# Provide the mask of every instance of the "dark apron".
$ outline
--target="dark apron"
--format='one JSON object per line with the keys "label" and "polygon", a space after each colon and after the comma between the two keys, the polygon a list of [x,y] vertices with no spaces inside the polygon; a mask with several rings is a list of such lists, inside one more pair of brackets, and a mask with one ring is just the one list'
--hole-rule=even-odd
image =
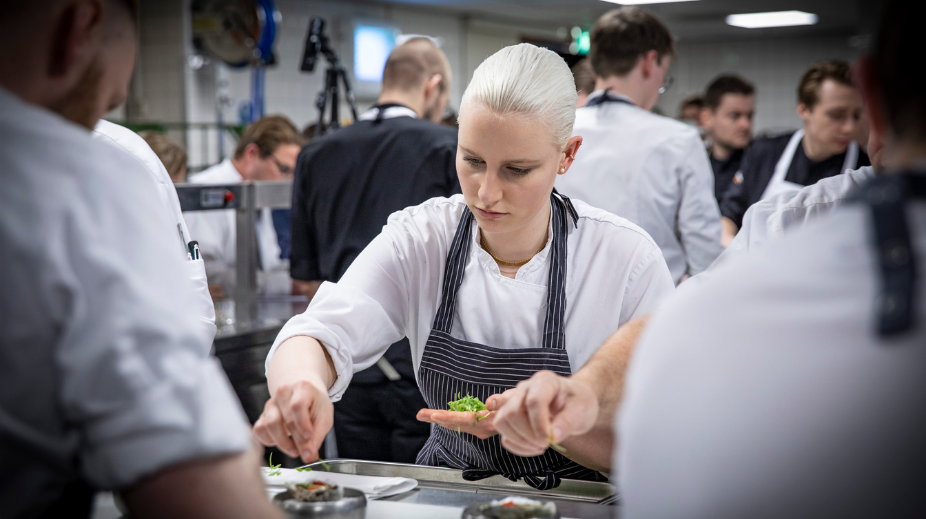
{"label": "dark apron", "polygon": [[921,200],[926,199],[926,172],[913,173],[896,173],[874,178],[862,186],[852,199],[856,203],[863,203],[867,205],[871,215],[874,245],[877,251],[880,285],[877,306],[877,330],[880,337],[899,336],[915,328],[914,313],[916,302],[916,256],[912,244],[906,216],[906,206],[909,201],[915,199]]}
{"label": "dark apron", "polygon": [[[451,334],[457,292],[460,287],[472,243],[473,214],[465,207],[449,253],[443,281],[442,299],[424,350],[418,373],[420,388],[429,408],[446,410],[448,401],[457,400],[457,394],[471,395],[485,401],[490,395],[502,393],[541,370],[548,370],[565,377],[572,373],[565,345],[564,320],[565,311],[566,249],[568,215],[578,219],[568,198],[551,195],[553,237],[548,288],[547,312],[541,348],[501,349],[456,339]],[[462,469],[464,479],[472,481],[500,474],[513,481],[523,478],[527,484],[543,491],[558,486],[561,478],[601,481],[607,480],[603,475],[580,465],[551,449],[537,457],[522,457],[514,455],[502,447],[498,435],[483,440],[466,433],[460,433],[441,427],[433,427],[431,435],[416,460],[418,464]],[[499,324],[504,326],[504,316],[499,316]]]}

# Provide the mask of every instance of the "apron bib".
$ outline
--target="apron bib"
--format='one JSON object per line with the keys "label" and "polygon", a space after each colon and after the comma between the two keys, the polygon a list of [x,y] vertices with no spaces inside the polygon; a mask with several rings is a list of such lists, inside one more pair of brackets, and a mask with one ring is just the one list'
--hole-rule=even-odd
{"label": "apron bib", "polygon": [[[547,312],[542,339],[542,348],[502,349],[453,338],[451,332],[457,293],[460,286],[472,242],[473,214],[465,207],[449,253],[443,281],[442,299],[423,353],[418,375],[421,391],[430,409],[443,409],[459,395],[469,394],[484,401],[491,395],[504,392],[541,370],[549,370],[562,376],[570,376],[572,372],[565,346],[564,319],[565,312],[566,246],[568,217],[578,218],[567,197],[551,196],[551,213],[553,233],[548,289]],[[606,482],[604,475],[573,462],[552,449],[537,457],[519,457],[502,448],[498,434],[485,440],[437,426],[432,428],[432,434],[415,461],[419,464],[463,469],[463,478],[472,481],[500,474],[513,481],[521,479],[534,488],[546,490],[559,486],[561,477]]]}
{"label": "apron bib", "polygon": [[[794,157],[797,148],[800,144],[805,132],[802,128],[796,132],[789,141],[783,153],[776,165],[773,175],[761,197],[761,201],[781,193],[790,193],[794,194],[805,186],[792,182],[786,180],[787,174]],[[848,169],[855,169],[857,163],[859,150],[857,142],[850,142],[846,152],[846,156],[840,173],[844,173]]]}

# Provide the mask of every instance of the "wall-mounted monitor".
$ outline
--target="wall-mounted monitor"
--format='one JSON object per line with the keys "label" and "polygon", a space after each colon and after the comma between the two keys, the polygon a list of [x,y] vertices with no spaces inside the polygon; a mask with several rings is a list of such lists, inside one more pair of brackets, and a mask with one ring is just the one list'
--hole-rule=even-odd
{"label": "wall-mounted monitor", "polygon": [[356,83],[355,90],[359,98],[375,98],[380,91],[383,71],[387,58],[397,43],[396,40],[400,33],[397,27],[376,21],[366,20],[355,20],[353,27],[353,53],[353,76]]}

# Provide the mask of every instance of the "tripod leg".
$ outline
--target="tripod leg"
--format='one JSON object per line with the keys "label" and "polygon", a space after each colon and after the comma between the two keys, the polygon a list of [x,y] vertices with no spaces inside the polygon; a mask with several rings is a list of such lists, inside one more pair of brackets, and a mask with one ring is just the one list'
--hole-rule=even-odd
{"label": "tripod leg", "polygon": [[343,67],[338,67],[338,73],[344,85],[347,101],[351,111],[354,122],[358,119],[358,113],[355,95],[351,87],[346,71]]}

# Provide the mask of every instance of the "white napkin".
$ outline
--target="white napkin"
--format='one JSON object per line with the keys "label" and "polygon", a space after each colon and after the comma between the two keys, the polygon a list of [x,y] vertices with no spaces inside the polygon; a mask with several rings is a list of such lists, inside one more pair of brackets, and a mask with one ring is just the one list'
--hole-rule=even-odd
{"label": "white napkin", "polygon": [[272,472],[281,471],[279,475],[268,475],[272,471],[265,467],[261,469],[264,481],[268,488],[268,493],[275,494],[284,490],[287,483],[298,484],[316,480],[362,491],[368,499],[376,499],[391,496],[409,491],[417,487],[417,480],[399,477],[389,477],[367,476],[329,472],[318,470],[300,472],[294,469],[277,469]]}

